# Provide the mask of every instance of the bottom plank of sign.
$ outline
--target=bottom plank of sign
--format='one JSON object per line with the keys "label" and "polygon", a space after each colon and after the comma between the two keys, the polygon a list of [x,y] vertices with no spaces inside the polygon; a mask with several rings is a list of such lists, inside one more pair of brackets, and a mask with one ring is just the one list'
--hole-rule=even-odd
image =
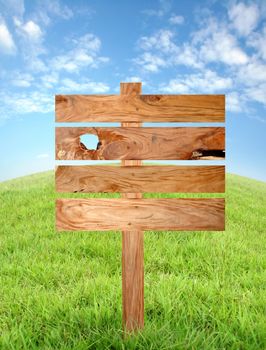
{"label": "bottom plank of sign", "polygon": [[224,207],[225,205],[224,198],[187,198],[147,199],[56,199],[56,227],[58,231],[67,230],[93,231],[116,230],[127,230],[131,229],[152,230],[224,230]]}

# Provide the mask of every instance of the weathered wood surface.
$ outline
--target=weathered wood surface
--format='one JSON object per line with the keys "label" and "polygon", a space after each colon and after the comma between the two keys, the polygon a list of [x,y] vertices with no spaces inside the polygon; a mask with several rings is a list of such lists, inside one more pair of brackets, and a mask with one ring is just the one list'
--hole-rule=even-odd
{"label": "weathered wood surface", "polygon": [[122,283],[123,325],[124,329],[130,332],[144,327],[144,323],[144,232],[140,230],[133,230],[131,229],[122,231]]}
{"label": "weathered wood surface", "polygon": [[94,121],[101,122],[163,122],[224,122],[225,118],[225,99],[224,95],[153,95],[123,94],[119,95],[56,95],[55,104],[56,122],[90,122]]}
{"label": "weathered wood surface", "polygon": [[55,173],[56,187],[56,192],[103,192],[107,193],[118,192],[122,193],[133,192],[152,192],[169,193],[174,192],[181,193],[185,192],[196,193],[204,192],[205,193],[221,193],[225,191],[225,166],[144,166],[140,167],[136,166],[91,166],[85,165],[83,166],[58,166]]}
{"label": "weathered wood surface", "polygon": [[[156,160],[175,160],[212,159],[223,159],[225,146],[225,129],[222,127],[194,127],[152,128],[148,127],[142,128],[134,127],[106,128],[68,127],[58,127],[56,130],[56,159],[61,160],[115,160],[124,159],[147,160],[151,159]],[[96,150],[88,150],[80,141],[80,136],[85,134],[93,134],[98,136],[99,142]]]}
{"label": "weathered wood surface", "polygon": [[128,199],[123,198],[119,199],[56,199],[56,226],[59,231],[66,230],[97,230],[101,231],[108,230],[194,230],[224,230],[224,198],[189,198],[145,199]]}
{"label": "weathered wood surface", "polygon": [[[144,326],[144,287],[143,230],[224,230],[224,198],[166,199],[142,199],[142,192],[224,192],[224,166],[202,167],[152,166],[138,167],[143,159],[224,159],[224,151],[225,145],[223,128],[139,128],[142,121],[153,122],[225,122],[225,95],[141,95],[141,83],[121,83],[120,95],[56,95],[56,122],[122,122],[122,128],[56,128],[56,159],[63,160],[100,160],[122,159],[122,167],[92,166],[61,166],[57,168],[56,175],[57,191],[85,192],[121,192],[122,199],[56,199],[56,226],[58,230],[122,230],[122,284],[123,326],[126,331],[132,331]],[[96,150],[88,150],[80,141],[80,135],[91,133],[98,136],[99,142]]]}
{"label": "weathered wood surface", "polygon": [[[126,331],[130,332],[144,327],[144,232],[140,230],[131,230],[122,230],[122,310],[123,326]],[[120,92],[121,96],[134,97],[141,95],[141,83],[120,83]],[[141,160],[121,160],[122,170],[124,166],[128,168],[133,167],[135,168],[141,166]],[[142,194],[138,191],[136,192],[132,190],[121,194],[122,198],[142,198]],[[142,122],[124,122],[120,125],[123,127],[133,127],[137,128],[141,127]]]}

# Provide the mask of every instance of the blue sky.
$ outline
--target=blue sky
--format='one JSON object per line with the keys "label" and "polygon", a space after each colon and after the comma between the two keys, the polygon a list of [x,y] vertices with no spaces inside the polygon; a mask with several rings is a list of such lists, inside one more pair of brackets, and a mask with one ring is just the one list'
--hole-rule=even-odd
{"label": "blue sky", "polygon": [[105,0],[91,1],[65,1],[54,0],[44,1],[0,0],[0,101],[0,181],[23,175],[54,168],[54,94],[72,94],[119,93],[119,81],[143,81],[143,93],[190,94],[207,94],[211,93],[226,94],[227,157],[226,161],[227,171],[266,181],[266,1],[172,1],[168,0],[154,1],[109,1]]}

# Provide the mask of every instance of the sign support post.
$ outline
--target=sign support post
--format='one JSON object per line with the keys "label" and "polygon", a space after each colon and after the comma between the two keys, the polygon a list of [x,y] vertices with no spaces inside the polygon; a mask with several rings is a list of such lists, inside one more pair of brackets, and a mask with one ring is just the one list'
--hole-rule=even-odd
{"label": "sign support post", "polygon": [[[133,331],[144,327],[144,232],[136,229],[130,230],[122,230],[122,300],[123,326],[125,331]],[[128,95],[132,96],[141,94],[141,83],[120,83],[120,93],[123,97]],[[121,166],[141,166],[141,160],[121,160]],[[122,122],[121,127],[141,127],[142,122]],[[122,198],[142,198],[142,193],[122,193]]]}

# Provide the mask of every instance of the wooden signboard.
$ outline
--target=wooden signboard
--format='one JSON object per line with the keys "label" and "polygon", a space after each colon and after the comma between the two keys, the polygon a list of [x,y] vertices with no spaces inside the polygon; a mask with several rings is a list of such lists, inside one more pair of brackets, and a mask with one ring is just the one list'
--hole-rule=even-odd
{"label": "wooden signboard", "polygon": [[[121,166],[90,166],[86,165],[70,166],[58,166],[56,170],[56,192],[88,192],[121,193],[121,199],[56,199],[56,227],[58,231],[73,230],[122,230],[122,282],[123,326],[126,331],[132,331],[144,327],[144,281],[143,234],[145,230],[224,230],[225,222],[224,215],[225,205],[224,198],[172,198],[146,199],[142,198],[142,192],[161,192],[220,193],[225,191],[225,166],[166,166],[160,165],[142,166],[142,160],[219,160],[225,158],[225,127],[141,127],[141,122],[225,122],[225,95],[141,95],[141,83],[121,83],[119,95],[56,95],[56,122],[121,122],[121,127],[56,127],[56,160],[121,160]],[[80,141],[80,137],[85,134],[94,134],[100,139],[95,150],[87,149]]]}

